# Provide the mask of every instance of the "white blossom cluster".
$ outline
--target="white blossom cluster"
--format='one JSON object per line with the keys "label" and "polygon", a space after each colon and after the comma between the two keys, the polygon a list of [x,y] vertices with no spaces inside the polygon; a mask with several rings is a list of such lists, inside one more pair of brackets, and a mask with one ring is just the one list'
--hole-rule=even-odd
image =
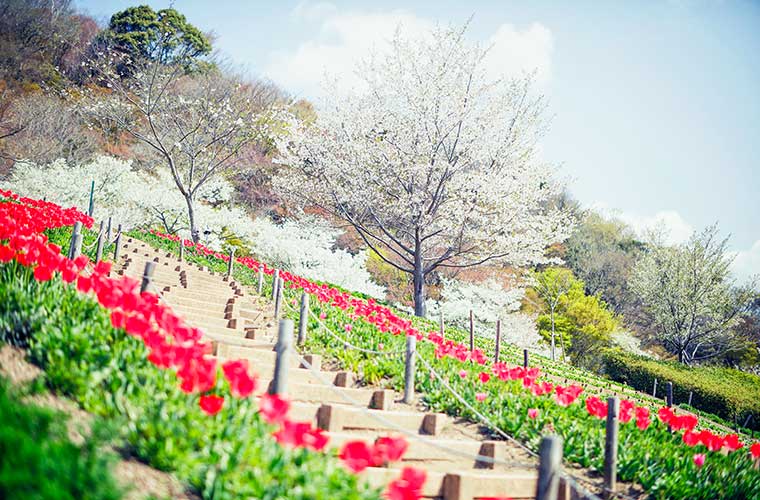
{"label": "white blossom cluster", "polygon": [[357,291],[378,298],[384,299],[386,294],[385,288],[375,283],[366,268],[367,253],[363,252],[353,255],[345,250],[333,248],[336,238],[340,235],[340,231],[330,226],[324,219],[314,216],[305,216],[295,220],[287,220],[280,224],[275,223],[267,217],[260,217],[252,222],[253,235],[251,240],[254,251],[263,259],[271,264],[282,267],[298,275],[314,280],[323,281],[338,285],[352,291]]}
{"label": "white blossom cluster", "polygon": [[[101,155],[88,162],[71,165],[61,158],[45,166],[29,162],[17,162],[8,181],[1,183],[4,187],[26,196],[46,199],[66,207],[73,206],[87,213],[92,180],[95,182],[94,195],[94,216],[96,220],[104,220],[111,216],[114,224],[122,224],[124,229],[160,226],[165,230],[189,236],[186,202],[175,186],[170,173],[163,168],[154,172],[139,171],[134,168],[131,161]],[[209,179],[198,191],[199,203],[196,210],[200,226],[209,232],[204,242],[219,248],[219,236],[225,227],[230,231],[243,233],[250,219],[242,210],[227,205],[232,192],[232,186],[222,178]]]}
{"label": "white blossom cluster", "polygon": [[541,339],[537,331],[534,319],[527,315],[515,312],[520,308],[520,304],[525,292],[524,288],[514,288],[506,291],[493,277],[481,283],[474,283],[444,278],[442,292],[440,301],[429,299],[427,303],[428,319],[438,320],[442,311],[445,324],[465,329],[469,329],[469,312],[473,311],[474,326],[476,334],[491,337],[495,335],[495,322],[501,318],[501,340],[524,348],[534,348]]}

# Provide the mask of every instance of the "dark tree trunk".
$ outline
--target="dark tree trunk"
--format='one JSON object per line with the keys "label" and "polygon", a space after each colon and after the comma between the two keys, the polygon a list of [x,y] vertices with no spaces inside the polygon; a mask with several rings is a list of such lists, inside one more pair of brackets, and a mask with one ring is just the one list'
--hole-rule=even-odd
{"label": "dark tree trunk", "polygon": [[194,210],[194,201],[191,196],[186,196],[185,199],[187,204],[188,210],[188,216],[192,241],[197,244],[200,240],[200,234],[195,217]]}
{"label": "dark tree trunk", "polygon": [[415,247],[413,279],[413,286],[414,290],[413,294],[415,315],[419,317],[425,317],[425,298],[424,281],[425,277],[422,256],[422,252],[421,245],[418,238]]}

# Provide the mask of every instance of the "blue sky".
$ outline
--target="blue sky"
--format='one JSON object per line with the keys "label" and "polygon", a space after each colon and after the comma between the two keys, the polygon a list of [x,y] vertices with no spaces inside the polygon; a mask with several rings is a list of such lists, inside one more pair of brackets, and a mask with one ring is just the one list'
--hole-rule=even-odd
{"label": "blue sky", "polygon": [[[290,92],[308,98],[316,97],[323,70],[350,78],[351,61],[371,46],[381,47],[388,34],[399,22],[412,29],[423,29],[435,22],[462,24],[472,15],[470,38],[494,45],[494,63],[507,70],[538,68],[541,89],[549,98],[553,126],[542,144],[545,158],[562,166],[562,173],[571,178],[571,191],[582,203],[614,212],[639,229],[661,221],[670,228],[673,241],[685,239],[691,231],[717,221],[723,233],[731,233],[738,274],[760,273],[760,14],[760,2],[695,0],[647,1],[469,1],[362,2],[332,1],[279,2],[230,0],[178,0],[173,3],[194,24],[217,35],[216,43],[223,53],[255,75],[274,79]],[[78,0],[79,8],[104,21],[114,12],[136,3],[112,0]],[[169,1],[148,1],[155,8],[167,7]]]}

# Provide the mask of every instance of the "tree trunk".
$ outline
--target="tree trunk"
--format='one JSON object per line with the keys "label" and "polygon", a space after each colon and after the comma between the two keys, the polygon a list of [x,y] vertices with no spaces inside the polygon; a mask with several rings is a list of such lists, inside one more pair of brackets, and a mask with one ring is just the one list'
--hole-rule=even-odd
{"label": "tree trunk", "polygon": [[414,264],[413,279],[413,286],[414,290],[413,294],[415,315],[419,317],[425,317],[425,302],[424,279],[425,278],[423,266],[421,245],[418,239],[415,248]]}
{"label": "tree trunk", "polygon": [[194,210],[194,201],[191,196],[186,196],[185,198],[188,209],[188,216],[190,228],[191,238],[195,244],[200,241],[200,234],[195,217]]}
{"label": "tree trunk", "polygon": [[551,329],[551,355],[552,361],[556,361],[555,350],[555,332],[554,313],[553,308],[550,313]]}

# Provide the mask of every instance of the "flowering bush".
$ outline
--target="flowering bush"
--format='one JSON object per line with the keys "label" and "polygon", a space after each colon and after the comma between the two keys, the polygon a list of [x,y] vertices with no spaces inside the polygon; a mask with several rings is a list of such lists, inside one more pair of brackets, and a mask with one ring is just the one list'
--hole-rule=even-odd
{"label": "flowering bush", "polygon": [[252,236],[251,240],[254,251],[273,265],[289,269],[294,273],[313,280],[329,282],[377,298],[385,298],[386,290],[374,282],[366,268],[367,253],[363,252],[353,255],[344,250],[334,248],[335,242],[342,232],[332,227],[323,219],[313,216],[305,216],[296,221],[289,219],[280,224],[276,224],[268,218],[260,217],[253,221],[251,228]]}
{"label": "flowering bush", "polygon": [[[135,170],[131,161],[101,155],[89,162],[72,165],[61,159],[46,165],[23,162],[15,166],[9,181],[2,184],[13,191],[22,192],[38,198],[44,198],[63,206],[73,206],[83,211],[88,210],[91,182],[95,180],[94,216],[102,220],[111,216],[114,222],[128,228],[161,225],[168,231],[183,230],[188,236],[187,207],[184,199],[178,191],[168,171],[160,170],[153,173]],[[211,179],[201,187],[196,195],[200,203],[195,206],[200,227],[210,231],[205,243],[218,245],[223,228],[227,227],[246,236],[248,217],[243,211],[226,205],[232,193],[232,187],[226,180],[216,177]]]}

